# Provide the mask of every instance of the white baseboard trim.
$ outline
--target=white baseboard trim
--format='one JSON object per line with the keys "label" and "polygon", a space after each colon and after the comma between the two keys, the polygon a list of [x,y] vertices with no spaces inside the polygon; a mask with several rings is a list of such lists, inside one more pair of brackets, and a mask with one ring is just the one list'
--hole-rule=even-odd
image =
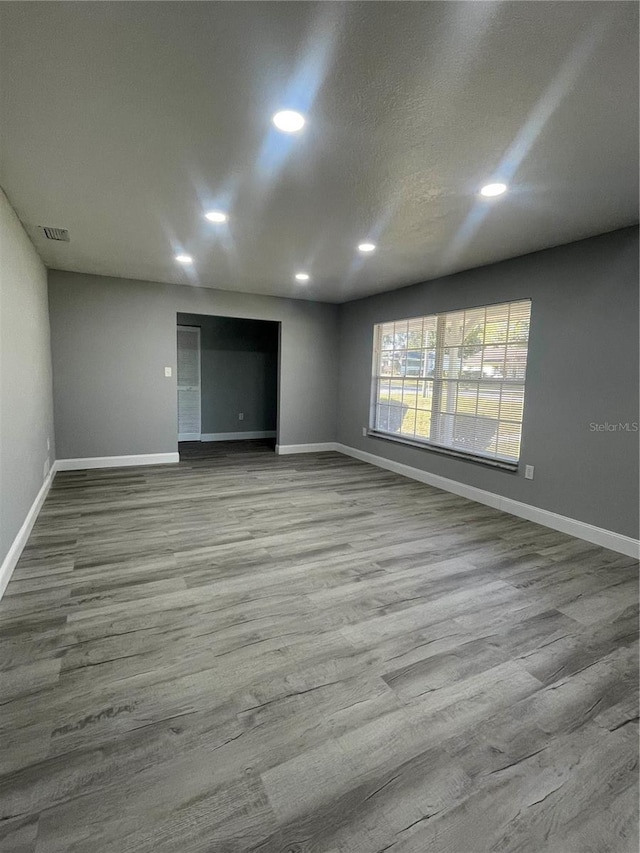
{"label": "white baseboard trim", "polygon": [[212,442],[227,441],[272,438],[276,437],[276,430],[272,431],[253,431],[235,432],[213,433],[202,434],[199,441],[206,442]]}
{"label": "white baseboard trim", "polygon": [[636,539],[534,506],[530,505],[404,464],[338,443],[332,448],[344,454],[404,476],[531,521],[550,528],[637,559],[640,558],[640,541]]}
{"label": "white baseboard trim", "polygon": [[179,463],[179,452],[162,453],[116,456],[63,459],[56,461],[57,471],[66,471],[133,466],[138,466]]}
{"label": "white baseboard trim", "polygon": [[325,452],[338,450],[340,446],[334,442],[326,442],[324,443],[301,444],[293,445],[280,445],[276,444],[276,453],[279,455],[285,455],[307,453]]}
{"label": "white baseboard trim", "polygon": [[0,567],[0,600],[3,595],[28,539],[58,469],[57,462],[54,462],[27,514],[25,519]]}
{"label": "white baseboard trim", "polygon": [[184,442],[201,441],[201,433],[186,433],[184,434],[178,434],[178,442]]}

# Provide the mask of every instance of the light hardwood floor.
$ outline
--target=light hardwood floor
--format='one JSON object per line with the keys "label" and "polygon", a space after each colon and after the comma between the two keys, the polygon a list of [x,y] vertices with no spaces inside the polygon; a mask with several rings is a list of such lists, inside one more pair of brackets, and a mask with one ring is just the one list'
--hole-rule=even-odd
{"label": "light hardwood floor", "polygon": [[59,473],[0,607],[0,850],[25,853],[438,853],[530,852],[535,853],[621,853],[638,850],[638,566],[625,557],[333,453],[278,457],[261,442],[200,448],[178,465]]}

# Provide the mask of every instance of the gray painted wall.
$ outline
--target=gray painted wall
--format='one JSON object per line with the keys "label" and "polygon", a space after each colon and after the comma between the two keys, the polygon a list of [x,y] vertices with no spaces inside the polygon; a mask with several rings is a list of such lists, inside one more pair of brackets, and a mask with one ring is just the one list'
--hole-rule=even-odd
{"label": "gray painted wall", "polygon": [[[192,314],[178,314],[178,324],[201,327],[201,429],[204,434],[261,431],[275,431],[277,424],[278,337],[279,328],[277,323],[224,317],[215,317]],[[238,415],[241,411],[245,418],[239,422]]]}
{"label": "gray painted wall", "polygon": [[[619,431],[592,432],[591,423],[638,422],[638,231],[630,228],[340,306],[55,271],[49,273],[56,426],[59,458],[170,452],[176,449],[175,329],[178,312],[281,321],[281,386],[279,390],[279,443],[285,445],[333,440],[576,519],[634,537],[638,536],[638,433]],[[368,419],[373,324],[380,321],[528,297],[532,298],[532,320],[521,463],[535,465],[535,479],[409,447],[361,436]],[[174,367],[172,379],[164,379],[165,365]],[[338,329],[340,333],[340,376],[338,381]]]}
{"label": "gray painted wall", "polygon": [[[0,189],[0,564],[6,555],[44,481],[44,463],[48,456],[52,463],[55,457],[53,418],[50,342],[46,270],[4,194]],[[46,440],[50,439],[50,451]]]}
{"label": "gray painted wall", "polygon": [[[338,337],[337,307],[329,304],[251,295],[202,288],[146,282],[50,270],[49,287],[58,458],[69,458],[171,452],[177,450],[176,395],[176,326],[178,313],[204,314],[281,321],[281,379],[279,391],[279,443],[283,445],[335,441]],[[173,367],[172,378],[164,377],[164,366]]]}
{"label": "gray painted wall", "polygon": [[[592,432],[591,423],[638,422],[638,228],[630,228],[343,305],[340,312],[341,341],[338,439],[341,443],[635,538],[639,529],[638,484],[638,432]],[[368,422],[372,352],[372,328],[374,323],[528,297],[533,298],[520,471],[516,474],[361,435]],[[535,465],[535,480],[524,480],[524,464]]]}

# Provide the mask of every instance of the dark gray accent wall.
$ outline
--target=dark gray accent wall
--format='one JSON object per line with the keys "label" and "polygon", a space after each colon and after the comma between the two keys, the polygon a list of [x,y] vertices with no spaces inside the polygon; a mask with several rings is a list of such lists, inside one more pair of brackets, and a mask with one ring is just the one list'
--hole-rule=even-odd
{"label": "dark gray accent wall", "polygon": [[[333,305],[150,282],[113,278],[53,270],[48,273],[54,379],[55,412],[59,458],[72,458],[173,452],[177,449],[176,386],[176,328],[178,312],[277,321],[281,323],[278,443],[285,445],[334,441],[336,432],[337,360],[338,338],[337,307]],[[172,378],[164,378],[164,366],[172,367]]]}
{"label": "dark gray accent wall", "polygon": [[[200,327],[201,352],[201,432],[207,434],[264,431],[275,431],[277,424],[278,350],[279,324],[272,322],[190,314],[178,314],[178,324]],[[245,416],[241,422],[238,418],[239,412]]]}
{"label": "dark gray accent wall", "polygon": [[[43,484],[46,475],[45,462],[55,460],[50,342],[46,269],[4,194],[0,189],[0,564],[4,560]],[[6,579],[0,576],[0,588]]]}
{"label": "dark gray accent wall", "polygon": [[[639,530],[638,480],[639,462],[639,433],[599,426],[639,422],[638,325],[638,229],[633,227],[343,305],[340,313],[341,339],[338,440],[344,444],[637,539]],[[532,312],[520,470],[516,474],[363,435],[362,428],[368,424],[371,378],[373,327],[374,323],[530,297]],[[524,464],[535,465],[534,481],[524,480]]]}

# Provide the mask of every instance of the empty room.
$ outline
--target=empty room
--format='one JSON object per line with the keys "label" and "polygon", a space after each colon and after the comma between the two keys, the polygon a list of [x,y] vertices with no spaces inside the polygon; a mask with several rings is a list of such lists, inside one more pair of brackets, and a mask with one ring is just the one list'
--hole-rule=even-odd
{"label": "empty room", "polygon": [[10,2],[0,2],[0,852],[22,853],[636,853],[638,849],[639,359],[639,4],[630,0],[402,2]]}

